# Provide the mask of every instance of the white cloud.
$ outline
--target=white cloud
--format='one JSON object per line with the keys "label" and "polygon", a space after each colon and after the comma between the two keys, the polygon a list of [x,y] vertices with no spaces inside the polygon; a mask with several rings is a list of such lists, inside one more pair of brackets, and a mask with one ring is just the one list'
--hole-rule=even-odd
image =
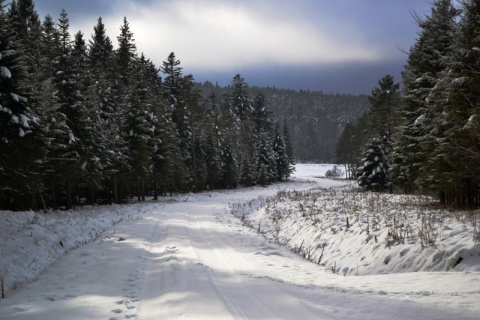
{"label": "white cloud", "polygon": [[[363,61],[372,61],[381,59],[378,50],[361,43],[361,37],[352,33],[352,28],[347,28],[350,34],[341,34],[342,27],[333,30],[306,22],[290,19],[280,19],[273,14],[266,14],[265,10],[257,11],[252,7],[242,6],[240,2],[232,2],[213,0],[178,0],[174,1],[154,2],[147,5],[132,1],[128,4],[124,1],[118,3],[118,8],[115,14],[104,18],[108,33],[115,44],[123,16],[127,17],[134,35],[137,48],[158,65],[173,51],[182,62],[182,66],[190,69],[229,70],[244,66],[259,66],[267,64],[299,65],[324,64]],[[92,21],[84,32],[89,37],[96,21]]]}

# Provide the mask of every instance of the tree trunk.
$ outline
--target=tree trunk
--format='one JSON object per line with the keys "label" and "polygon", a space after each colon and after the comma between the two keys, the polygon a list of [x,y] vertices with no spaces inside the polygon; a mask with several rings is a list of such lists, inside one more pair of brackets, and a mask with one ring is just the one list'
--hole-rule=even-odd
{"label": "tree trunk", "polygon": [[58,210],[58,205],[55,185],[55,178],[53,179],[52,188],[52,199],[53,203],[52,204],[53,210]]}
{"label": "tree trunk", "polygon": [[157,180],[158,179],[154,178],[154,200],[158,200],[158,193],[157,188],[158,188],[157,184]]}
{"label": "tree trunk", "polygon": [[113,176],[113,183],[114,197],[114,201],[117,205],[118,203],[117,187],[117,185],[116,178],[117,177]]}
{"label": "tree trunk", "polygon": [[95,191],[93,185],[91,188],[91,204],[94,205],[96,201],[95,196]]}
{"label": "tree trunk", "polygon": [[68,210],[72,209],[72,192],[71,179],[69,178],[67,178],[66,185],[66,198],[67,196],[66,203],[66,209]]}
{"label": "tree trunk", "polygon": [[141,179],[137,178],[137,201],[140,202],[141,202],[141,198],[140,185],[140,180]]}

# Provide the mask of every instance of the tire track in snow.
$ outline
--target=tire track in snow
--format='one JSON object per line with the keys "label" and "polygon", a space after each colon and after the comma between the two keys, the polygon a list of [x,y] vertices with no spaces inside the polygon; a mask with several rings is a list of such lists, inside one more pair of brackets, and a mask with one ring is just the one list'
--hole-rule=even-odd
{"label": "tire track in snow", "polygon": [[311,312],[305,301],[294,299],[288,291],[283,288],[284,283],[273,278],[264,278],[261,284],[254,275],[259,268],[269,268],[268,264],[264,264],[262,260],[252,259],[251,252],[255,249],[260,249],[267,256],[284,256],[269,245],[265,245],[265,241],[244,233],[245,229],[236,221],[219,219],[218,215],[213,212],[209,212],[204,211],[189,215],[192,227],[188,229],[190,242],[201,264],[206,266],[210,279],[220,293],[221,299],[227,306],[235,318],[248,319],[267,319],[296,318],[301,314],[302,318],[311,319],[317,318],[315,314]]}
{"label": "tire track in snow", "polygon": [[229,313],[223,303],[219,303],[220,299],[208,276],[206,269],[200,262],[194,251],[189,238],[190,214],[195,211],[196,204],[188,203],[178,203],[168,207],[168,211],[162,218],[161,225],[166,233],[154,243],[151,260],[146,273],[147,281],[142,291],[138,317],[142,319],[153,319],[179,317],[198,319],[211,319],[218,315],[225,315]]}

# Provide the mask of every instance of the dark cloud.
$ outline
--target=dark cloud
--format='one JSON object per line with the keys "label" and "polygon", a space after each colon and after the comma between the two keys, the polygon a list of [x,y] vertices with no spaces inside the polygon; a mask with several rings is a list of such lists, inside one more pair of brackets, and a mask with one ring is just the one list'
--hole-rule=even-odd
{"label": "dark cloud", "polygon": [[[123,16],[127,16],[135,35],[138,50],[145,53],[155,64],[160,65],[170,51],[174,51],[181,60],[186,73],[192,73],[198,81],[217,81],[223,85],[228,84],[236,73],[240,73],[252,85],[297,89],[321,90],[325,92],[352,93],[368,93],[376,86],[379,79],[388,73],[400,81],[400,74],[406,59],[404,51],[408,51],[414,42],[418,31],[412,13],[416,12],[422,17],[430,11],[431,3],[427,0],[405,0],[397,1],[375,0],[346,0],[338,1],[316,0],[170,0],[37,0],[36,6],[41,16],[49,14],[56,18],[64,7],[69,15],[72,33],[80,29],[89,37],[99,16],[103,17],[111,39],[116,38]],[[218,24],[212,23],[212,15],[217,15]],[[234,29],[229,25],[233,20],[237,24]]]}
{"label": "dark cloud", "polygon": [[352,63],[348,64],[311,67],[306,66],[297,67],[274,66],[251,69],[247,68],[236,70],[217,72],[194,71],[184,70],[187,73],[191,72],[197,81],[202,82],[206,81],[217,82],[221,85],[228,85],[237,73],[241,74],[247,83],[252,86],[266,86],[287,89],[321,91],[325,93],[358,94],[370,94],[372,89],[378,86],[378,81],[387,74],[392,74],[397,82],[401,82],[401,72],[403,68],[404,61],[395,61],[397,62],[383,63],[356,64]]}
{"label": "dark cloud", "polygon": [[[98,0],[40,0],[35,2],[36,8],[42,18],[48,14],[56,19],[58,17],[62,9],[66,10],[69,16],[70,20],[90,19],[101,16],[108,15],[113,9],[116,1]],[[93,19],[92,24],[96,21]]]}

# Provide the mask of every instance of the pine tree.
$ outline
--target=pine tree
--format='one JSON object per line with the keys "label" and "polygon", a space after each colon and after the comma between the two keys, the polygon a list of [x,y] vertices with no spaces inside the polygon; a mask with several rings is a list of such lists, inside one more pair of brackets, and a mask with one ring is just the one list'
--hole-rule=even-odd
{"label": "pine tree", "polygon": [[193,75],[188,75],[182,78],[183,82],[180,94],[181,99],[179,105],[178,111],[183,110],[180,114],[183,115],[181,125],[177,126],[179,128],[180,136],[182,140],[182,144],[187,152],[187,166],[192,177],[192,186],[194,191],[203,190],[205,187],[205,180],[206,176],[205,171],[205,160],[204,155],[205,151],[204,141],[201,141],[203,128],[199,125],[204,115],[200,105],[200,96],[195,88]]}
{"label": "pine tree", "polygon": [[373,191],[383,191],[389,184],[389,163],[384,147],[385,143],[388,138],[384,135],[383,139],[376,137],[373,138],[371,142],[367,147],[365,152],[364,157],[361,161],[362,165],[358,169],[358,182],[360,186]]}
{"label": "pine tree", "polygon": [[285,144],[285,150],[287,158],[288,163],[288,167],[285,173],[286,175],[286,179],[287,181],[290,176],[295,170],[295,156],[293,148],[291,141],[289,130],[287,124],[286,119],[284,119],[283,130],[283,137]]}
{"label": "pine tree", "polygon": [[359,160],[363,157],[364,147],[368,142],[367,132],[368,124],[368,113],[364,113],[356,122],[355,124],[347,125],[342,134],[337,145],[337,163],[347,164],[350,158],[351,163],[347,167],[347,176],[353,179],[357,176],[357,172],[359,164]]}
{"label": "pine tree", "polygon": [[[120,27],[120,34],[117,38],[118,46],[111,60],[108,58],[109,38],[102,36],[102,23],[97,23],[98,32],[93,36],[96,37],[93,42],[100,47],[103,54],[99,55],[97,65],[103,65],[102,59],[106,59],[106,66],[101,68],[107,68],[106,75],[110,78],[106,80],[106,87],[103,86],[104,82],[102,82],[101,92],[106,96],[102,104],[104,117],[108,123],[108,135],[112,139],[107,147],[111,154],[110,161],[107,169],[111,176],[110,183],[112,187],[112,193],[114,201],[118,203],[124,200],[128,193],[134,193],[138,192],[138,184],[135,178],[132,182],[131,168],[132,155],[126,140],[129,133],[127,129],[127,117],[129,114],[129,108],[131,104],[131,93],[135,90],[133,77],[138,61],[133,35],[126,17],[124,17],[122,25]],[[134,191],[129,190],[130,186]],[[98,44],[95,40],[99,40]]]}
{"label": "pine tree", "polygon": [[[369,165],[365,165],[358,167],[359,182],[361,186],[366,186],[371,189],[369,180],[375,180],[375,189],[381,191],[386,184],[391,186],[390,181],[383,182],[382,178],[372,178],[380,175],[378,168],[385,169],[390,167],[389,158],[391,151],[391,142],[394,131],[398,124],[398,114],[397,114],[399,95],[399,84],[395,83],[394,79],[391,75],[387,75],[378,81],[379,86],[373,89],[369,99],[372,105],[368,118],[367,139],[370,139],[363,153],[369,162],[373,163],[373,168]],[[372,157],[378,157],[377,152],[382,152],[381,162],[381,166],[376,165],[370,158],[369,154],[376,154]],[[389,174],[385,171],[385,178],[389,180]],[[364,159],[361,163],[365,163]]]}
{"label": "pine tree", "polygon": [[278,122],[276,123],[272,144],[273,142],[273,151],[275,156],[276,176],[278,181],[282,181],[287,180],[291,172],[291,164],[290,164],[286,148],[286,144],[284,135],[280,131],[280,126]]}
{"label": "pine tree", "polygon": [[195,175],[193,145],[193,134],[191,124],[191,104],[197,103],[190,101],[193,85],[192,87],[193,78],[190,76],[183,76],[179,60],[177,60],[175,55],[172,51],[163,63],[161,70],[165,76],[162,87],[164,91],[163,95],[169,106],[168,111],[175,128],[170,137],[175,141],[174,143],[179,152],[175,153],[177,166],[176,169],[178,176],[182,178],[174,181],[177,191],[181,190],[185,190],[188,186],[195,185]]}
{"label": "pine tree", "polygon": [[378,81],[378,87],[374,88],[369,98],[371,105],[369,120],[369,126],[368,130],[371,137],[387,136],[389,140],[391,140],[393,131],[398,123],[397,112],[399,96],[399,83],[395,83],[394,78],[388,74]]}
{"label": "pine tree", "polygon": [[[47,15],[42,24],[31,0],[12,0],[8,12],[5,11],[4,0],[0,0],[0,208],[21,209],[34,208],[72,208],[78,196],[85,197],[93,204],[98,198],[119,203],[135,192],[139,201],[145,200],[147,189],[154,190],[154,195],[177,192],[198,191],[213,188],[236,188],[240,183],[247,186],[287,179],[293,170],[294,158],[286,124],[283,136],[263,94],[250,98],[248,85],[239,74],[234,77],[228,93],[220,100],[214,95],[209,99],[202,101],[192,75],[183,75],[179,61],[172,52],[159,70],[143,55],[137,56],[134,40],[128,21],[124,17],[118,38],[118,49],[114,50],[101,18],[97,20],[92,38],[86,42],[81,30],[72,38],[69,30],[70,26],[67,12],[63,9],[57,22]],[[221,89],[212,85],[212,93]],[[160,70],[165,76],[164,81],[159,77]]]}
{"label": "pine tree", "polygon": [[[117,38],[118,42],[118,48],[116,52],[117,70],[118,74],[126,85],[129,81],[129,73],[134,67],[136,58],[136,46],[134,42],[133,34],[130,29],[130,26],[128,22],[126,17],[124,17],[123,22],[120,28],[120,34]],[[98,30],[99,34],[101,34],[101,30]]]}
{"label": "pine tree", "polygon": [[222,150],[222,163],[223,181],[225,188],[231,189],[235,189],[238,185],[240,178],[240,170],[237,159],[234,154],[228,142]]}
{"label": "pine tree", "polygon": [[261,170],[263,166],[266,170],[268,183],[276,181],[280,178],[277,175],[276,155],[273,149],[274,145],[272,140],[273,138],[273,118],[272,113],[264,96],[259,92],[255,97],[253,103],[253,107],[251,116],[253,121],[255,124],[255,129],[253,133],[254,137],[253,138],[256,150],[255,154],[257,155],[256,160],[256,169],[259,176],[263,173]]}
{"label": "pine tree", "polygon": [[232,80],[231,85],[231,93],[227,96],[228,102],[228,109],[233,115],[232,131],[229,138],[236,142],[236,147],[233,151],[235,155],[238,155],[239,171],[240,184],[247,186],[254,185],[258,174],[257,169],[257,158],[258,154],[255,145],[254,137],[255,123],[252,119],[252,114],[253,108],[251,99],[248,94],[248,85],[238,73]]}
{"label": "pine tree", "polygon": [[[50,146],[49,155],[50,165],[53,175],[52,180],[57,181],[57,185],[53,187],[54,208],[60,200],[68,210],[73,207],[73,189],[79,174],[79,163],[80,155],[79,150],[81,138],[82,122],[80,121],[82,112],[77,94],[77,85],[75,77],[75,68],[72,58],[72,43],[69,31],[69,21],[67,12],[63,9],[59,16],[57,27],[58,40],[56,49],[55,66],[53,81],[56,91],[57,103],[53,108],[52,113],[59,118],[54,118],[53,125],[54,129],[50,131],[52,142]],[[65,196],[60,199],[60,188],[65,192]]]}
{"label": "pine tree", "polygon": [[452,53],[448,74],[444,73],[443,83],[451,84],[443,92],[440,97],[447,95],[442,111],[445,115],[443,137],[444,144],[439,148],[435,149],[432,158],[439,158],[444,160],[440,163],[447,167],[442,176],[437,176],[444,195],[448,197],[447,202],[460,206],[471,206],[478,205],[479,185],[480,181],[477,177],[480,172],[477,167],[480,162],[480,146],[479,142],[480,122],[478,118],[480,111],[480,66],[478,62],[480,58],[480,23],[480,1],[476,0],[462,2],[463,12],[462,18],[459,23],[459,35],[457,39],[457,48]]}
{"label": "pine tree", "polygon": [[31,160],[32,154],[24,154],[22,153],[32,151],[31,147],[34,140],[26,141],[29,137],[36,126],[37,122],[37,117],[31,111],[29,107],[27,98],[19,91],[21,84],[24,69],[19,67],[18,52],[12,45],[10,41],[8,29],[9,27],[4,9],[3,1],[0,1],[0,178],[0,186],[2,193],[0,196],[0,205],[5,206],[9,204],[11,209],[16,209],[20,207],[23,199],[18,198],[19,194],[23,192],[22,187],[26,186],[29,170],[29,163],[24,159]]}
{"label": "pine tree", "polygon": [[29,68],[33,67],[31,58],[35,49],[36,39],[40,26],[40,20],[38,14],[35,9],[35,6],[32,0],[15,0],[10,3],[10,7],[8,12],[4,18],[8,21],[9,27],[5,32],[9,33],[9,37],[12,44],[18,51],[22,52],[24,67]]}
{"label": "pine tree", "polygon": [[113,54],[113,47],[112,43],[110,39],[106,34],[106,30],[105,26],[101,17],[98,17],[97,24],[94,28],[94,32],[90,41],[89,39],[89,60],[91,64],[92,71],[95,72],[97,77],[100,76],[100,72],[104,71],[108,68],[110,64],[110,60]]}
{"label": "pine tree", "polygon": [[222,153],[222,148],[225,144],[222,132],[221,131],[222,123],[221,118],[222,116],[218,99],[214,93],[212,92],[206,100],[205,115],[203,123],[204,129],[204,140],[206,144],[205,153],[205,160],[208,174],[207,181],[207,186],[210,188],[220,188],[222,185],[222,178],[223,174],[222,169],[222,161],[221,157]]}
{"label": "pine tree", "polygon": [[[121,107],[125,93],[122,79],[118,77],[119,73],[124,71],[118,71],[118,60],[111,41],[107,35],[105,26],[101,17],[98,17],[97,24],[93,27],[94,31],[88,45],[88,68],[90,75],[91,81],[88,89],[92,110],[95,110],[95,115],[99,124],[99,144],[100,152],[96,155],[99,159],[98,165],[103,168],[103,173],[102,186],[98,186],[100,190],[103,188],[109,202],[113,201],[120,202],[122,197],[119,193],[119,181],[121,174],[125,174],[128,164],[126,148],[125,135],[122,131],[125,122]],[[92,193],[92,202],[94,197]],[[97,182],[93,185],[97,186]]]}
{"label": "pine tree", "polygon": [[253,110],[252,103],[247,91],[249,85],[245,81],[240,74],[234,76],[231,84],[232,90],[230,97],[230,103],[234,111],[238,117],[240,121],[244,121],[249,119],[251,114]]}
{"label": "pine tree", "polygon": [[429,170],[419,170],[429,158],[436,140],[430,134],[436,125],[434,120],[439,112],[432,95],[433,90],[446,67],[446,61],[452,52],[457,28],[456,19],[460,11],[453,7],[450,0],[438,0],[433,5],[430,16],[424,20],[416,19],[421,31],[416,42],[412,47],[403,73],[404,91],[403,106],[401,111],[403,123],[399,131],[398,138],[394,146],[394,154],[392,158],[392,178],[395,184],[403,188],[405,192],[413,191],[419,185],[425,185],[429,182],[420,182],[418,178],[425,179],[429,174],[423,175]]}
{"label": "pine tree", "polygon": [[336,150],[336,162],[345,165],[347,178],[348,179],[354,176],[352,173],[355,171],[355,165],[357,164],[358,160],[357,156],[355,152],[356,147],[354,143],[356,131],[355,125],[351,123],[347,123],[337,143]]}
{"label": "pine tree", "polygon": [[105,178],[104,173],[107,163],[106,148],[104,144],[104,123],[100,106],[100,101],[97,89],[98,83],[94,80],[93,75],[89,70],[90,63],[86,43],[81,32],[78,32],[75,36],[74,44],[71,53],[74,72],[74,77],[77,91],[76,96],[78,101],[75,108],[79,110],[79,116],[78,121],[80,125],[76,128],[76,134],[79,138],[77,149],[79,153],[79,159],[80,175],[82,184],[87,184],[89,190],[83,187],[82,196],[86,196],[91,204],[95,203],[95,191],[101,189]]}
{"label": "pine tree", "polygon": [[134,75],[132,89],[127,99],[126,115],[126,119],[124,131],[127,133],[126,139],[129,153],[129,166],[132,172],[132,180],[136,182],[138,201],[145,201],[145,196],[144,185],[151,173],[151,163],[155,149],[154,135],[156,127],[158,123],[153,107],[154,96],[152,94],[151,84],[154,80],[149,72],[150,65],[150,61],[146,60],[142,53]]}

